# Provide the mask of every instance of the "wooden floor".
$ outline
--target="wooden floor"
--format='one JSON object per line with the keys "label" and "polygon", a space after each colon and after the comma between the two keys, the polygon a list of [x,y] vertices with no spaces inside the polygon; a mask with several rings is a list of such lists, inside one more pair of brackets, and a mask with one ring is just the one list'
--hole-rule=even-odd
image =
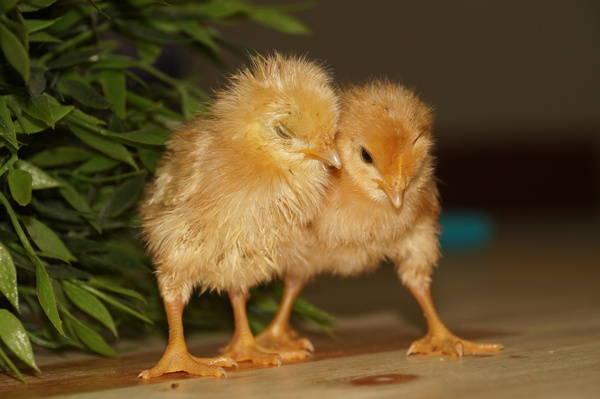
{"label": "wooden floor", "polygon": [[[473,340],[502,342],[506,349],[495,355],[466,356],[461,360],[442,356],[404,355],[410,343],[424,334],[424,321],[413,299],[397,281],[391,268],[384,267],[374,274],[351,279],[321,278],[311,285],[304,294],[306,298],[340,317],[335,340],[317,331],[303,330],[313,341],[317,351],[309,361],[284,363],[281,367],[260,368],[245,364],[229,372],[227,379],[199,378],[176,374],[149,381],[137,380],[137,373],[155,363],[164,347],[164,342],[123,343],[119,359],[109,359],[82,354],[39,357],[43,374],[29,373],[27,386],[5,374],[0,374],[0,398],[60,397],[149,399],[170,397],[275,398],[394,398],[600,398],[600,222],[579,217],[564,218],[554,217],[497,221],[492,245],[484,251],[464,253],[449,251],[434,276],[434,295],[442,318],[455,333]],[[210,356],[227,341],[228,336],[196,337],[190,345],[194,354]]]}

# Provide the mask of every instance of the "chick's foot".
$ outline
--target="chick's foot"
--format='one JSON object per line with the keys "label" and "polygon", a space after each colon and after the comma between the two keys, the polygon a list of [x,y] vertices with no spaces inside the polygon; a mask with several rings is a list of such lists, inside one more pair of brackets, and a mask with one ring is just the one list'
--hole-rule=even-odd
{"label": "chick's foot", "polygon": [[226,377],[226,373],[223,367],[230,367],[237,366],[236,361],[230,358],[225,357],[207,358],[200,358],[190,355],[186,349],[167,347],[165,353],[156,365],[152,368],[141,372],[138,377],[144,379],[148,379],[158,377],[164,374],[169,373],[182,371],[192,375],[203,376]]}
{"label": "chick's foot", "polygon": [[308,338],[299,338],[297,332],[290,328],[284,329],[272,328],[268,328],[256,337],[257,343],[262,346],[271,350],[284,352],[282,358],[287,359],[294,359],[299,360],[307,358],[314,351],[314,347]]}
{"label": "chick's foot", "polygon": [[439,354],[462,358],[463,354],[472,353],[484,353],[497,352],[504,347],[498,343],[480,343],[474,342],[460,338],[448,332],[449,333],[428,334],[423,338],[412,343],[406,355],[417,354]]}
{"label": "chick's foot", "polygon": [[249,361],[255,364],[264,365],[273,365],[280,366],[282,358],[280,355],[255,343],[250,343],[239,340],[234,340],[225,347],[221,349],[221,353],[226,357],[234,359],[241,362],[244,361]]}

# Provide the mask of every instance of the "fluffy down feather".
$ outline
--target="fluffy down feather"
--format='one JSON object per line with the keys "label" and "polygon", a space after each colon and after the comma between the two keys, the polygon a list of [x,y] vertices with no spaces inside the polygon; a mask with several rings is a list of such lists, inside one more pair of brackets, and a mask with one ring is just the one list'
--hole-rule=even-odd
{"label": "fluffy down feather", "polygon": [[296,339],[296,333],[289,326],[290,306],[306,281],[321,273],[349,276],[375,269],[386,259],[393,262],[401,280],[410,290],[423,308],[430,330],[425,338],[414,343],[408,353],[443,353],[459,356],[464,352],[496,351],[502,347],[497,344],[478,344],[457,338],[448,331],[437,315],[429,291],[431,275],[440,255],[438,240],[438,220],[440,209],[434,173],[433,140],[431,133],[432,110],[411,91],[399,85],[384,81],[375,81],[367,84],[348,87],[342,94],[342,111],[336,140],[344,168],[334,172],[326,203],[319,216],[305,229],[303,239],[296,242],[304,256],[298,259],[292,255],[282,258],[286,288],[279,312],[267,330],[257,338],[262,345],[272,347],[300,347],[309,350],[313,347],[306,339]]}
{"label": "fluffy down feather", "polygon": [[[221,376],[225,372],[219,367],[233,365],[236,361],[248,360],[261,364],[279,364],[280,356],[257,346],[248,324],[245,307],[248,290],[259,283],[267,282],[279,271],[277,261],[279,252],[297,239],[303,226],[315,217],[322,204],[329,181],[329,164],[340,167],[340,160],[333,141],[339,112],[337,95],[331,85],[329,74],[320,66],[305,59],[274,54],[268,57],[253,57],[251,66],[231,77],[229,86],[217,94],[209,111],[172,135],[140,208],[143,234],[156,267],[157,278],[169,322],[169,344],[162,358],[154,368],[142,372],[141,378],[157,377],[166,372],[185,371],[192,374]],[[195,288],[227,292],[232,302],[236,327],[233,339],[224,350],[225,358],[201,359],[189,355],[184,341],[181,314]],[[282,358],[296,357],[294,353],[281,353]]]}
{"label": "fluffy down feather", "polygon": [[243,70],[231,79],[230,87],[218,93],[208,114],[197,119],[173,134],[167,145],[167,151],[157,170],[155,179],[149,186],[140,211],[145,239],[155,262],[161,292],[168,300],[180,295],[187,300],[195,287],[220,291],[243,290],[269,280],[277,268],[275,258],[281,245],[287,245],[297,229],[314,217],[321,204],[329,175],[322,162],[307,158],[305,151],[311,150],[325,154],[334,151],[333,137],[338,116],[338,103],[327,73],[317,65],[302,58],[288,58],[276,55],[270,58],[253,58],[253,67]]}

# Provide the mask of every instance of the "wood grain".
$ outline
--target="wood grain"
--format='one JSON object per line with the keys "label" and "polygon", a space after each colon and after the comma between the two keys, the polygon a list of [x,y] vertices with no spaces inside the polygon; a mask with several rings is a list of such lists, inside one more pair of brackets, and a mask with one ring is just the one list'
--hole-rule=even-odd
{"label": "wood grain", "polygon": [[[405,355],[410,343],[424,333],[424,323],[414,302],[396,280],[390,268],[383,268],[373,275],[347,280],[323,278],[308,288],[305,297],[340,316],[336,339],[314,331],[304,331],[312,340],[318,352],[307,361],[286,362],[280,367],[258,367],[244,363],[229,372],[227,379],[197,378],[178,373],[148,381],[137,380],[137,373],[155,363],[164,348],[164,341],[122,343],[121,355],[117,360],[78,354],[52,355],[41,360],[43,374],[29,373],[27,386],[7,374],[0,374],[0,398],[32,398],[76,396],[80,398],[139,398],[190,397],[282,398],[291,399],[315,396],[337,398],[432,398],[441,397],[482,398],[524,397],[531,398],[599,398],[600,391],[600,295],[598,291],[600,250],[596,245],[600,234],[600,223],[579,220],[549,224],[542,221],[500,223],[492,247],[481,253],[447,254],[435,276],[434,293],[442,317],[454,332],[466,338],[479,341],[499,341],[506,346],[502,352],[492,355],[466,356],[462,359],[437,356]],[[195,355],[210,356],[227,341],[228,335],[192,338],[190,347]]]}

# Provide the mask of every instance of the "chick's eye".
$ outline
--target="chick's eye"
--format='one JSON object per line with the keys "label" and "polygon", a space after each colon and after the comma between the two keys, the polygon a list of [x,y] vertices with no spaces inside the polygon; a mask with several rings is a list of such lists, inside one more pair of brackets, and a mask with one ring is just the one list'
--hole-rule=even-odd
{"label": "chick's eye", "polygon": [[283,124],[278,124],[274,127],[277,133],[280,137],[285,139],[289,139],[293,137],[293,133],[289,127]]}
{"label": "chick's eye", "polygon": [[361,158],[363,161],[364,162],[368,164],[372,164],[373,162],[373,160],[371,156],[368,152],[364,147],[361,147]]}

